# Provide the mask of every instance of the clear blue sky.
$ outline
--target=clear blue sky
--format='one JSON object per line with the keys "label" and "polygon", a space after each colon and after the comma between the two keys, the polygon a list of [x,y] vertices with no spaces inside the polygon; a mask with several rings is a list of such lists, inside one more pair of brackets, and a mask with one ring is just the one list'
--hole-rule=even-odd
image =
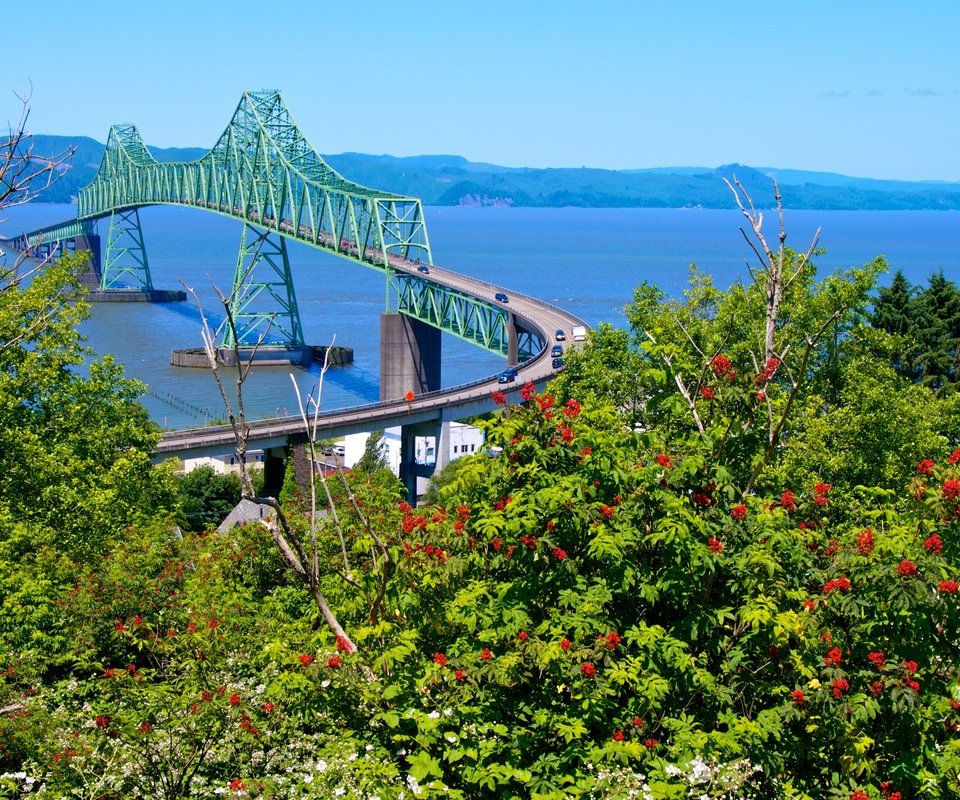
{"label": "clear blue sky", "polygon": [[956,0],[755,2],[677,1],[457,0],[286,0],[165,0],[158,2],[11,0],[3,10],[7,49],[0,108],[8,122],[17,121],[16,92],[32,86],[30,129],[36,133],[87,135],[104,142],[111,123],[133,122],[149,145],[209,147],[220,136],[244,90],[279,89],[303,132],[320,153],[452,154],[508,166],[630,168],[743,164],[835,172],[877,178],[960,180],[960,4]]}

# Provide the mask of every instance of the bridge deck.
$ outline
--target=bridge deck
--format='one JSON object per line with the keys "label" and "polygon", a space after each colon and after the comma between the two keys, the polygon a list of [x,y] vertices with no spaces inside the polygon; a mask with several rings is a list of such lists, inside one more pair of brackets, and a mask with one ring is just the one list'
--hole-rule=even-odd
{"label": "bridge deck", "polygon": [[[412,402],[397,400],[326,412],[318,416],[317,434],[325,438],[394,426],[413,424],[434,420],[455,420],[488,412],[496,407],[492,399],[493,391],[502,390],[511,401],[516,401],[521,387],[529,381],[541,388],[556,373],[549,352],[556,329],[567,331],[567,350],[577,346],[570,338],[571,327],[586,324],[570,313],[535,298],[515,293],[508,293],[510,310],[530,329],[538,333],[546,345],[539,355],[520,365],[516,383],[499,385],[496,374],[471,383],[417,396]],[[158,455],[176,456],[220,454],[231,451],[235,443],[232,430],[229,425],[165,432],[156,451]],[[302,420],[297,417],[283,417],[251,422],[248,442],[258,447],[283,446],[288,437],[304,435]],[[493,301],[499,287],[432,265],[429,277],[459,291]],[[417,272],[417,263],[397,259],[394,268]]]}

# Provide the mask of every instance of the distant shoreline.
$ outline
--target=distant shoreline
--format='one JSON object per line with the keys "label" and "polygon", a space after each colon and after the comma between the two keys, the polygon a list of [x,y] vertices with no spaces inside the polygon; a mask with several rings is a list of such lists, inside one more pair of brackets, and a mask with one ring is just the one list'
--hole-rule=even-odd
{"label": "distant shoreline", "polygon": [[[693,208],[736,209],[725,180],[737,178],[759,207],[773,207],[773,180],[780,184],[784,207],[801,210],[862,210],[867,211],[960,210],[960,182],[879,180],[818,172],[731,164],[714,168],[680,167],[622,170],[582,168],[515,168],[474,162],[452,155],[400,157],[347,153],[321,156],[340,176],[364,186],[420,199],[426,206],[630,208]],[[43,192],[44,203],[68,202],[95,177],[105,146],[87,137],[35,135],[32,140],[35,154],[53,156],[75,146],[75,156],[56,183]],[[160,163],[197,160],[208,152],[202,148],[147,148]]]}

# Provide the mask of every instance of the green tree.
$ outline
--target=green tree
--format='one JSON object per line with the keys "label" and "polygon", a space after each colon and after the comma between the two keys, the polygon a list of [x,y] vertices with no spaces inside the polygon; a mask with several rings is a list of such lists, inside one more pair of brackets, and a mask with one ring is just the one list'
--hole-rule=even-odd
{"label": "green tree", "polygon": [[923,383],[936,391],[952,390],[957,382],[960,369],[960,293],[954,283],[945,278],[942,271],[931,275],[927,287],[919,290],[908,283],[898,270],[890,287],[880,288],[871,317],[872,326],[893,336],[892,342],[880,348],[889,354],[893,364],[899,373],[914,381]]}
{"label": "green tree", "polygon": [[647,366],[636,332],[618,328],[603,323],[589,333],[589,346],[583,351],[568,351],[563,371],[555,378],[554,387],[560,396],[575,396],[596,406],[609,405],[620,410],[630,424],[641,424],[646,415],[645,407],[649,398],[649,387],[645,380]]}
{"label": "green tree", "polygon": [[[72,584],[78,563],[103,558],[131,526],[169,517],[176,506],[176,490],[168,467],[154,467],[149,458],[160,432],[137,401],[143,386],[126,378],[112,356],[93,359],[76,327],[89,314],[77,276],[87,267],[82,253],[40,263],[6,254],[0,266],[0,658],[23,665],[26,674],[42,674],[49,659],[55,660],[64,648],[56,602],[59,589]],[[28,201],[57,168],[49,159],[32,160],[28,139],[21,127],[0,150],[0,207]]]}
{"label": "green tree", "polygon": [[910,334],[914,323],[910,312],[915,293],[914,288],[905,277],[901,271],[897,270],[889,287],[882,287],[878,289],[878,296],[873,305],[873,309],[870,320],[873,327],[894,335],[902,336]]}
{"label": "green tree", "polygon": [[233,474],[217,474],[211,466],[201,466],[182,476],[178,482],[180,493],[180,511],[185,520],[185,525],[189,530],[198,531],[217,526],[241,500],[241,487],[239,478]]}
{"label": "green tree", "polygon": [[486,455],[468,455],[449,461],[442,469],[431,476],[422,500],[424,505],[433,505],[439,502],[441,492],[443,488],[457,481],[459,473],[466,468],[470,458],[486,458]]}
{"label": "green tree", "polygon": [[143,386],[122,376],[122,368],[109,356],[92,361],[76,329],[88,312],[75,276],[85,267],[85,259],[77,254],[47,265],[26,284],[10,269],[0,285],[0,507],[24,529],[33,543],[53,542],[66,555],[82,559],[102,552],[111,537],[120,533],[126,524],[168,512],[175,506],[170,474],[153,468],[148,457],[160,433],[137,401]]}
{"label": "green tree", "polygon": [[[633,302],[626,309],[631,332],[608,336],[602,329],[598,347],[592,341],[582,354],[573,353],[557,385],[560,396],[596,398],[626,413],[630,426],[653,432],[663,441],[679,444],[690,438],[712,442],[714,481],[745,497],[778,454],[796,425],[795,411],[812,392],[825,401],[835,401],[839,386],[837,368],[841,344],[863,314],[874,279],[885,267],[882,261],[815,281],[813,261],[786,249],[782,258],[793,278],[780,294],[776,323],[770,327],[769,289],[761,282],[720,292],[710,278],[694,270],[682,301],[668,298],[656,287],[644,284],[636,290]],[[628,392],[608,388],[630,386]]]}
{"label": "green tree", "polygon": [[952,387],[957,381],[960,362],[960,292],[952,281],[947,280],[942,272],[931,275],[928,286],[916,296],[915,305],[914,337],[919,345],[917,359],[921,381],[936,389]]}
{"label": "green tree", "polygon": [[372,474],[380,470],[388,468],[387,453],[386,445],[383,439],[384,430],[375,430],[370,433],[366,441],[362,456],[353,466],[353,470]]}

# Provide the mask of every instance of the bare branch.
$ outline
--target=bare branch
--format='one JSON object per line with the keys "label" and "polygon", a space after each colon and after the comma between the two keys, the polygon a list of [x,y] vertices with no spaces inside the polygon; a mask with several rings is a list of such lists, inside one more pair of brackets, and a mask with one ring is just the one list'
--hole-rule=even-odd
{"label": "bare branch", "polygon": [[[684,398],[700,433],[705,433],[705,427],[697,411],[695,400],[691,395],[684,382],[681,376],[672,370],[672,359],[668,356],[661,354],[661,359],[674,375],[674,380],[681,394]],[[643,331],[650,341],[655,344],[657,343],[655,339],[648,331]]]}
{"label": "bare branch", "polygon": [[806,338],[805,345],[796,379],[791,378],[792,386],[780,415],[769,436],[769,441],[762,460],[754,469],[743,491],[744,498],[751,492],[754,484],[765,466],[771,462],[793,405],[805,380],[806,373],[810,358],[817,344],[829,327],[837,321],[846,311],[848,307],[843,307],[836,310],[818,329],[814,335]]}
{"label": "bare branch", "polygon": [[734,181],[724,180],[734,197],[736,204],[750,224],[755,239],[763,253],[762,259],[758,249],[741,228],[741,232],[751,248],[761,261],[765,294],[766,312],[764,347],[766,360],[775,356],[775,336],[778,325],[781,304],[786,290],[803,271],[816,249],[820,233],[819,228],[811,244],[789,276],[784,278],[786,258],[785,244],[786,238],[781,194],[777,182],[773,182],[779,224],[778,249],[775,254],[768,244],[762,229],[763,221],[762,213],[756,211],[752,200],[740,181],[734,177]]}
{"label": "bare branch", "polygon": [[802,272],[805,267],[812,257],[817,247],[822,229],[818,227],[808,248],[798,262],[798,265],[785,284],[785,288],[788,288],[792,283]]}
{"label": "bare branch", "polygon": [[702,359],[706,359],[706,355],[694,340],[681,321],[678,317],[674,316],[673,318],[675,323],[680,329],[683,334],[697,353]]}
{"label": "bare branch", "polygon": [[[315,498],[311,506],[309,547],[305,547],[300,535],[285,514],[281,505],[275,498],[256,496],[246,463],[247,442],[249,434],[243,403],[243,387],[257,351],[268,332],[269,326],[261,332],[248,360],[244,359],[240,349],[232,307],[233,296],[227,297],[218,288],[214,287],[225,312],[225,323],[231,334],[237,371],[235,408],[223,382],[215,335],[211,330],[196,292],[182,281],[180,282],[193,297],[200,312],[202,323],[201,334],[207,359],[215,378],[234,436],[240,471],[243,498],[267,505],[276,512],[276,523],[270,526],[270,531],[284,561],[309,591],[329,627],[348,652],[354,652],[356,648],[331,609],[320,587],[319,544],[317,540],[317,519]],[[313,460],[315,436],[317,420],[315,413],[312,432],[301,397],[298,392],[301,413],[311,450],[311,464]],[[348,561],[348,584],[357,585],[349,575]],[[313,481],[311,475],[311,489],[313,495]],[[345,544],[341,535],[345,555]]]}
{"label": "bare branch", "polygon": [[16,125],[9,125],[6,140],[0,140],[0,207],[7,208],[25,204],[54,184],[68,167],[77,147],[69,147],[52,156],[41,156],[34,153],[33,139],[27,127],[30,112],[29,105],[30,93],[15,94],[22,108]]}

